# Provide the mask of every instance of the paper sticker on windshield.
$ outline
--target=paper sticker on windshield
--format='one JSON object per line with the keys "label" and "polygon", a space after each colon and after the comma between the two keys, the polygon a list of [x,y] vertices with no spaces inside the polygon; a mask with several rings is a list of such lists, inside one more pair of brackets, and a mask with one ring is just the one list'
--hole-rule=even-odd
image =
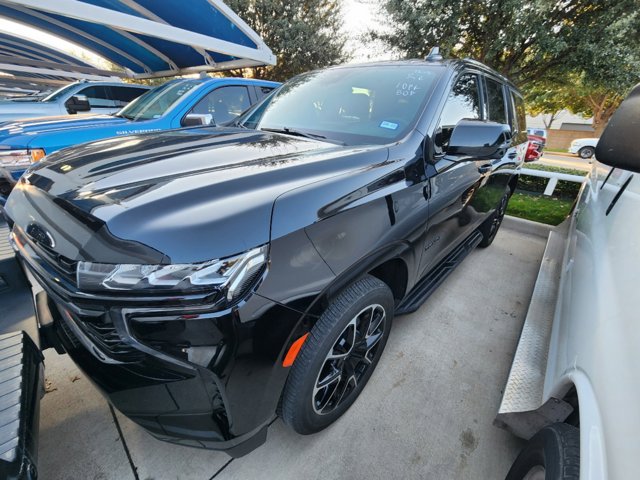
{"label": "paper sticker on windshield", "polygon": [[388,129],[392,130],[396,130],[398,128],[398,124],[393,122],[383,121],[382,121],[379,126],[379,127]]}

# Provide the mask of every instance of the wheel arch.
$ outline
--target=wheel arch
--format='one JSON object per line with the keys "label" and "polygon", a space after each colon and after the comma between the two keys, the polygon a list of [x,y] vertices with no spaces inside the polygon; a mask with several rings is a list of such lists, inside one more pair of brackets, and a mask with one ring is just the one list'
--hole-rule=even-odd
{"label": "wheel arch", "polygon": [[350,284],[365,275],[370,275],[381,280],[388,285],[394,295],[397,304],[410,288],[410,278],[411,266],[416,263],[409,242],[396,242],[374,252],[354,263],[348,268],[341,272],[312,299],[307,300],[308,305],[293,328],[280,354],[280,362],[282,362],[293,343],[312,329],[326,307],[336,295]]}
{"label": "wheel arch", "polygon": [[512,175],[510,179],[509,178],[508,186],[512,194],[514,193],[517,187],[518,182],[519,178],[519,173],[518,175],[517,173]]}
{"label": "wheel arch", "polygon": [[320,293],[305,313],[319,316],[326,305],[344,288],[358,279],[365,275],[370,275],[379,279],[389,286],[392,291],[397,302],[403,298],[407,291],[409,284],[409,278],[410,264],[415,264],[411,247],[408,242],[402,241],[387,245],[353,263],[350,267],[339,273]]}
{"label": "wheel arch", "polygon": [[[581,478],[606,478],[607,467],[605,439],[602,419],[598,402],[592,383],[586,373],[579,369],[575,369],[564,374],[556,383],[551,390],[549,397],[561,398],[571,404],[576,404],[580,429],[580,466]],[[566,423],[572,423],[571,414],[567,419]]]}

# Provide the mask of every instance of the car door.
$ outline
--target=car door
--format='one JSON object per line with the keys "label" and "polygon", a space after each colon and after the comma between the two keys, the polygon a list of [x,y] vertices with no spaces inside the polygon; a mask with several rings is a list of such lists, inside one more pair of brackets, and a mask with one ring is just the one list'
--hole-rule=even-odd
{"label": "car door", "polygon": [[420,269],[420,277],[434,266],[454,247],[476,228],[484,217],[476,204],[490,173],[484,160],[472,160],[460,161],[461,159],[447,152],[448,142],[454,128],[462,120],[486,119],[482,97],[481,75],[473,72],[464,72],[455,80],[445,103],[437,126],[433,134],[434,148],[434,155],[428,167],[430,177],[429,218],[425,234]]}
{"label": "car door", "polygon": [[247,86],[241,85],[228,85],[213,89],[201,98],[187,114],[188,115],[194,114],[208,116],[210,125],[220,125],[225,124],[233,120],[251,106],[251,102]]}

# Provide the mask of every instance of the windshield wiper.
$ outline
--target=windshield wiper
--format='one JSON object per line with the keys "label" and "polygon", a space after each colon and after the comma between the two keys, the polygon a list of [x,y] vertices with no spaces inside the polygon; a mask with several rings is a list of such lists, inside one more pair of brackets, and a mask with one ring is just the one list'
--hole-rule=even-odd
{"label": "windshield wiper", "polygon": [[111,116],[122,118],[124,118],[128,120],[134,120],[134,118],[133,116],[129,116],[121,113],[115,113]]}
{"label": "windshield wiper", "polygon": [[315,139],[327,140],[328,142],[340,144],[345,146],[344,142],[339,141],[331,139],[327,139],[327,137],[322,135],[304,131],[300,130],[293,129],[288,127],[283,127],[281,128],[261,128],[260,130],[277,133],[282,133],[290,135],[302,137],[306,138]]}

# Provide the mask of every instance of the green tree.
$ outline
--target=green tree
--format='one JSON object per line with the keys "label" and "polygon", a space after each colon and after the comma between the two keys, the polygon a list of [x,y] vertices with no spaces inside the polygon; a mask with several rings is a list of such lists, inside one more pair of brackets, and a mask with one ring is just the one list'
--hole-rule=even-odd
{"label": "green tree", "polygon": [[600,85],[592,81],[586,74],[568,74],[564,82],[541,82],[526,90],[527,103],[527,110],[530,115],[548,115],[543,120],[546,127],[550,128],[553,121],[561,110],[567,110],[575,114],[579,114],[587,118],[592,117],[592,125],[596,136],[600,136],[608,121],[626,95],[626,89],[615,89]]}
{"label": "green tree", "polygon": [[573,96],[573,92],[556,84],[550,84],[547,82],[537,82],[526,89],[526,105],[528,114],[534,116],[543,115],[543,121],[545,128],[550,129],[560,112],[567,108],[567,103],[566,94]]}
{"label": "green tree", "polygon": [[563,70],[570,64],[574,67],[578,60],[584,63],[588,59],[583,55],[588,51],[598,54],[604,64],[609,65],[610,60],[599,47],[610,33],[609,27],[618,20],[638,10],[640,0],[532,0],[524,2],[520,0],[424,0],[417,2],[407,2],[403,0],[386,0],[384,4],[390,23],[390,32],[373,34],[409,57],[423,57],[433,45],[439,45],[445,55],[453,57],[471,57],[489,65],[522,86]]}
{"label": "green tree", "polygon": [[227,0],[227,4],[260,35],[276,56],[278,61],[277,66],[267,67],[257,67],[234,72],[234,74],[283,81],[297,74],[310,70],[344,62],[347,58],[344,51],[345,39],[341,31],[342,24],[339,0],[301,0],[293,2],[286,0]]}
{"label": "green tree", "polygon": [[419,2],[406,2],[402,0],[386,0],[384,5],[391,23],[389,32],[372,34],[409,57],[423,57],[433,45],[439,45],[445,55],[452,57],[471,57],[489,65],[518,84],[528,97],[530,114],[544,113],[552,116],[564,108],[593,118],[593,126],[598,136],[626,93],[640,78],[640,0],[532,0],[523,2],[519,0],[423,0]]}

